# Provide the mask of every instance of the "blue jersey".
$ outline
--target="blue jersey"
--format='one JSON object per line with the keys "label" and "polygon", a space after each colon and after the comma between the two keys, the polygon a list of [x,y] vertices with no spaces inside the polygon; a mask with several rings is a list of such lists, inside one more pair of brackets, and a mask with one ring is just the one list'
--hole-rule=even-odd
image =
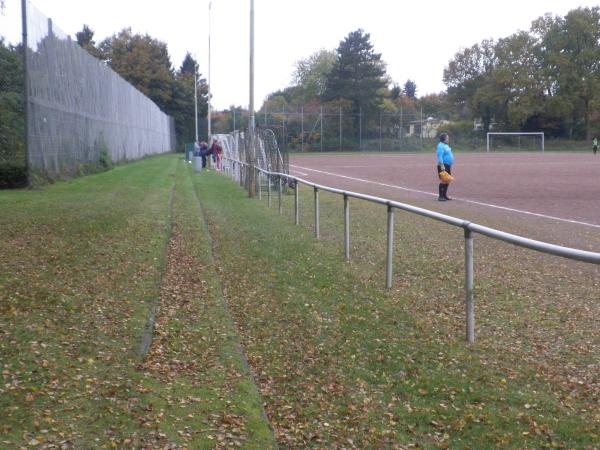
{"label": "blue jersey", "polygon": [[452,166],[454,161],[453,153],[450,147],[446,143],[440,142],[437,147],[437,160],[438,164],[442,164]]}

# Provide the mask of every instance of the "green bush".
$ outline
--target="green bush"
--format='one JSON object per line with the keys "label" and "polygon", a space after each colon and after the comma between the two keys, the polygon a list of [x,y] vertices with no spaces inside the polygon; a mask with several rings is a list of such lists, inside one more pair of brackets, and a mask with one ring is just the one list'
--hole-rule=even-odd
{"label": "green bush", "polygon": [[98,161],[99,169],[102,171],[111,170],[114,166],[114,164],[111,157],[109,153],[109,151],[105,144],[101,145],[99,160]]}
{"label": "green bush", "polygon": [[0,189],[13,188],[21,188],[27,186],[27,170],[25,166],[13,163],[7,162],[0,162]]}

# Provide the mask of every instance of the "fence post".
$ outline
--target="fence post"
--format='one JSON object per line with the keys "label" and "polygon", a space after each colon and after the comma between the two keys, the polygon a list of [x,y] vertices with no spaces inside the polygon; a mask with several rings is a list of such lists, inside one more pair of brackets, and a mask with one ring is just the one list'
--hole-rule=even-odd
{"label": "fence post", "polygon": [[349,200],[349,196],[346,194],[344,194],[344,242],[345,256],[346,260],[350,260],[350,223]]}
{"label": "fence post", "polygon": [[393,257],[393,248],[394,226],[394,209],[392,205],[388,205],[387,212],[388,212],[387,225],[387,238],[386,279],[386,288],[389,289],[392,287],[392,279]]}
{"label": "fence post", "polygon": [[420,136],[421,150],[423,147],[423,109],[421,104],[420,115],[420,123],[421,121],[420,130]]}
{"label": "fence post", "polygon": [[320,221],[319,200],[319,192],[317,187],[314,187],[314,191],[315,213],[315,236],[318,240],[320,237]]}
{"label": "fence post", "polygon": [[302,104],[301,109],[301,151],[304,151],[304,107]]}
{"label": "fence post", "polygon": [[361,152],[362,148],[362,107],[360,107],[359,110],[359,149]]}
{"label": "fence post", "polygon": [[286,147],[286,137],[287,139],[286,132],[286,125],[285,104],[283,104],[282,107],[282,140],[283,148],[285,151]]}
{"label": "fence post", "polygon": [[278,196],[279,210],[279,214],[282,214],[282,183],[281,176],[279,176],[278,179]]}
{"label": "fence post", "polygon": [[382,112],[380,112],[379,123],[379,150],[381,153],[382,149]]}
{"label": "fence post", "polygon": [[321,104],[320,111],[320,150],[322,153],[323,149],[323,107]]}
{"label": "fence post", "polygon": [[473,240],[472,233],[468,228],[464,228],[465,244],[465,292],[466,296],[465,300],[466,306],[466,340],[470,343],[474,342],[475,337],[474,326],[474,282],[473,259]]}
{"label": "fence post", "polygon": [[261,180],[259,180],[261,173],[258,167],[255,167],[254,170],[255,193],[259,195],[259,200],[260,198],[260,192],[261,188],[259,182]]}
{"label": "fence post", "polygon": [[294,194],[295,215],[295,224],[298,225],[299,223],[299,189],[300,185],[301,184],[296,181],[295,183]]}
{"label": "fence post", "polygon": [[271,175],[269,174],[267,174],[268,192],[268,208],[271,208],[272,201],[271,188]]}
{"label": "fence post", "polygon": [[400,105],[400,146],[402,149],[403,145],[403,112],[402,105]]}
{"label": "fence post", "polygon": [[341,151],[342,147],[342,109],[340,106],[339,111],[339,148]]}

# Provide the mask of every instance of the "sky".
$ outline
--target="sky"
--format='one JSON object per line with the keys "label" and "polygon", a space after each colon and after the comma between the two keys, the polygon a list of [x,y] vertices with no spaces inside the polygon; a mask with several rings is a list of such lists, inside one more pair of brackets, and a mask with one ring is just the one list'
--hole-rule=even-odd
{"label": "sky", "polygon": [[[360,28],[369,33],[375,52],[380,53],[387,66],[387,73],[394,82],[402,86],[409,79],[417,84],[417,96],[444,91],[443,70],[456,53],[486,39],[500,39],[522,30],[528,31],[532,21],[547,13],[562,16],[574,8],[598,6],[600,2],[577,0],[508,0],[491,2],[458,0],[449,1],[349,0],[254,0],[255,30],[255,73],[254,102],[257,110],[269,94],[290,85],[296,62],[306,58],[321,49],[335,50],[349,33]],[[32,0],[32,4],[45,15],[52,18],[58,28],[72,36],[86,24],[95,32],[95,41],[99,42],[128,26],[135,33],[147,34],[166,43],[175,69],[180,66],[187,51],[197,59],[203,78],[210,79],[213,109],[225,109],[232,105],[246,107],[249,103],[250,0],[209,0],[195,0],[103,0],[87,1],[65,0]],[[12,43],[19,42],[21,34],[21,0],[6,0],[6,7],[0,18],[0,35]],[[210,35],[210,65],[208,59]]]}

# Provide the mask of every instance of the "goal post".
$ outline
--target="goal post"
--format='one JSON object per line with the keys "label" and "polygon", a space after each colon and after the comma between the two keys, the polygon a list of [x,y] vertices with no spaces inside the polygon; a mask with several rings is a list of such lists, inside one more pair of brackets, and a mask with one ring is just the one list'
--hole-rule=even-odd
{"label": "goal post", "polygon": [[519,143],[518,147],[520,148],[520,136],[528,136],[537,137],[541,138],[540,143],[541,141],[541,148],[542,154],[544,151],[545,143],[544,136],[544,132],[487,132],[486,147],[487,152],[490,152],[491,145],[491,141],[494,136],[515,136],[519,138]]}

